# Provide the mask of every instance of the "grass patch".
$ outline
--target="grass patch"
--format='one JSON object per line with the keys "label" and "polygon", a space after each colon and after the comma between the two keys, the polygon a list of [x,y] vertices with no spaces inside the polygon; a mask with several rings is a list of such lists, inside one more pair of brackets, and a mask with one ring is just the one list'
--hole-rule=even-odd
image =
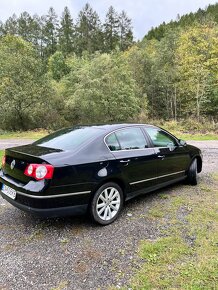
{"label": "grass patch", "polygon": [[[193,290],[208,289],[215,290],[218,286],[218,261],[217,257],[218,245],[218,217],[217,213],[218,195],[218,177],[216,173],[211,180],[210,185],[202,183],[195,192],[191,186],[190,188],[184,187],[181,191],[181,196],[175,197],[169,200],[162,205],[162,211],[171,216],[167,222],[169,227],[162,232],[164,236],[155,241],[141,241],[139,253],[144,262],[142,266],[134,276],[131,283],[131,288],[148,290],[151,289],[188,289]],[[185,222],[181,222],[181,212],[183,212]]]}
{"label": "grass patch", "polygon": [[0,150],[0,166],[1,168],[2,158],[4,154],[4,150]]}
{"label": "grass patch", "polygon": [[150,210],[149,209],[148,216],[148,217],[153,218],[163,218],[165,214],[165,212],[164,212],[162,207],[158,206],[155,207]]}
{"label": "grass patch", "polygon": [[[214,125],[211,123],[199,123],[192,120],[186,120],[185,123],[172,121],[160,121],[150,120],[149,124],[150,123],[161,127],[167,130],[180,139],[187,140],[205,141],[210,140],[218,140],[218,124]],[[39,130],[11,132],[0,131],[0,139],[10,139],[14,138],[31,139],[38,139],[43,137],[49,133],[49,131],[44,129],[39,129]],[[142,124],[144,122],[141,120]]]}
{"label": "grass patch", "polygon": [[169,198],[169,194],[167,194],[161,193],[163,194],[159,194],[158,197],[162,199],[168,199]]}
{"label": "grass patch", "polygon": [[50,289],[53,290],[62,290],[67,288],[69,284],[69,282],[67,281],[61,281],[57,287]]}
{"label": "grass patch", "polygon": [[217,181],[218,181],[218,172],[213,174],[213,178]]}
{"label": "grass patch", "polygon": [[178,122],[171,120],[172,121],[168,121],[158,120],[153,123],[167,130],[180,139],[187,140],[205,141],[206,140],[218,140],[218,124],[216,124],[209,122],[205,120],[201,122],[198,122],[192,119],[186,119],[186,120]]}
{"label": "grass patch", "polygon": [[38,130],[36,131],[30,131],[18,132],[0,132],[0,139],[33,139],[39,139],[47,135],[48,133],[48,131],[46,130]]}
{"label": "grass patch", "polygon": [[218,134],[186,134],[179,132],[175,132],[174,135],[178,138],[184,140],[202,141],[214,140],[218,140]]}
{"label": "grass patch", "polygon": [[[35,131],[15,132],[0,132],[0,139],[39,139],[49,134],[49,132],[45,130],[41,130],[39,131]],[[179,139],[188,140],[202,141],[211,140],[218,140],[218,134],[187,134],[183,133],[180,131],[169,131]]]}

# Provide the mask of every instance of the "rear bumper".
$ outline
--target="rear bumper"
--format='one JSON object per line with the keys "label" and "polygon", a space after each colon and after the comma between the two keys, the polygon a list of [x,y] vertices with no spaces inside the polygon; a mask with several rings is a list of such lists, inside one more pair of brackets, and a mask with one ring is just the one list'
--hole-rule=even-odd
{"label": "rear bumper", "polygon": [[[60,192],[64,193],[58,193],[52,190],[51,189],[50,194],[43,191],[36,192],[30,191],[25,190],[21,185],[14,182],[10,182],[10,180],[2,175],[0,177],[0,195],[11,204],[19,209],[41,217],[54,217],[70,215],[80,215],[86,213],[88,206],[90,198],[91,191],[81,191],[80,187],[77,187],[78,192],[67,192],[62,189],[64,188],[59,188]],[[8,186],[16,191],[16,196],[15,200],[9,197],[1,191],[2,187],[2,183]]]}
{"label": "rear bumper", "polygon": [[1,196],[11,204],[17,208],[21,210],[32,214],[39,217],[45,217],[43,218],[50,217],[56,217],[72,215],[82,215],[86,213],[88,208],[88,206],[87,204],[79,205],[68,206],[64,207],[48,208],[37,208],[28,206],[20,203],[8,197],[3,193],[0,191]]}

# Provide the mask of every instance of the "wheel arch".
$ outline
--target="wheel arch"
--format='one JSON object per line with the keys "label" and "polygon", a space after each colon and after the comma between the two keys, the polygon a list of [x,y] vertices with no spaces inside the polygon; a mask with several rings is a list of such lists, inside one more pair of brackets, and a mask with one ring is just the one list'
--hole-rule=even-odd
{"label": "wheel arch", "polygon": [[199,174],[202,170],[202,158],[199,156],[194,157],[197,159],[197,171]]}
{"label": "wheel arch", "polygon": [[188,168],[189,169],[194,159],[198,160],[197,161],[197,173],[200,173],[202,170],[202,158],[198,155],[194,155],[191,160],[189,165]]}
{"label": "wheel arch", "polygon": [[89,206],[91,202],[94,196],[94,195],[99,188],[103,185],[107,183],[112,182],[118,184],[121,188],[123,192],[123,197],[125,202],[126,196],[126,192],[127,186],[124,181],[120,178],[113,177],[115,178],[110,178],[102,180],[96,187],[92,190],[89,202]]}

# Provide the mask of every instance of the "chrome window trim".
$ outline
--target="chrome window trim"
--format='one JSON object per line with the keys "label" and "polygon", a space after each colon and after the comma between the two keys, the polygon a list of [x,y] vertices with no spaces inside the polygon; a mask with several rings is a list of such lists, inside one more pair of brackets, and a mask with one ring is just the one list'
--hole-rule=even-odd
{"label": "chrome window trim", "polygon": [[151,178],[143,180],[132,182],[129,184],[132,185],[145,182],[152,180],[158,179],[159,178],[163,178],[169,176],[178,174],[183,173],[186,171],[184,170],[182,171],[180,171],[164,175]]}
{"label": "chrome window trim", "polygon": [[80,195],[87,194],[91,192],[91,191],[76,192],[72,193],[61,194],[53,195],[42,196],[32,195],[17,191],[18,196],[19,195],[22,195],[26,197],[38,199],[47,199],[56,198],[69,196]]}
{"label": "chrome window trim", "polygon": [[[136,151],[149,149],[153,149],[153,147],[144,148],[134,149],[129,149],[113,150],[115,151],[110,150],[110,149],[107,144],[105,139],[111,134],[116,133],[118,131],[124,130],[130,128],[139,128],[141,131],[144,137],[146,142],[147,142],[147,141],[143,133],[142,127],[140,126],[129,126],[121,128],[120,128],[108,133],[104,136],[104,142],[106,146],[111,153],[116,152],[123,152]],[[150,145],[148,144],[147,144],[148,146]]]}
{"label": "chrome window trim", "polygon": [[[159,149],[170,149],[170,147],[154,147],[156,146],[150,148]],[[175,148],[178,146],[173,146]]]}
{"label": "chrome window trim", "polygon": [[[148,127],[152,129],[158,129],[156,130],[162,131],[167,135],[168,135],[176,142],[177,146],[175,144],[174,147],[178,147],[176,146],[180,147],[179,140],[178,138],[166,130],[160,127]],[[151,138],[151,137],[147,131],[147,128],[146,127],[142,128],[144,129],[146,133],[149,137],[155,149],[156,148],[170,148],[168,147],[155,147],[155,146],[152,139]]]}

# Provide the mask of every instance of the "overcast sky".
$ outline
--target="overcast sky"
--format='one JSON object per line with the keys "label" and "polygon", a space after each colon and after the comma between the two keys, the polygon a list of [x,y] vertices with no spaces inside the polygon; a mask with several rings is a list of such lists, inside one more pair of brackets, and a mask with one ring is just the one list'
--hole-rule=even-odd
{"label": "overcast sky", "polygon": [[75,18],[80,10],[88,2],[97,11],[101,19],[104,19],[107,9],[111,4],[119,13],[122,9],[126,11],[128,15],[132,20],[136,39],[142,38],[150,28],[158,25],[164,21],[167,22],[172,19],[176,19],[177,14],[182,15],[189,12],[198,10],[198,8],[205,8],[207,5],[216,3],[218,0],[212,1],[214,0],[89,0],[91,1],[83,0],[0,0],[0,20],[4,21],[15,12],[18,16],[21,12],[26,11],[32,14],[36,13],[40,15],[45,14],[51,5],[55,9],[58,15],[61,15],[64,7],[67,6],[70,8],[72,15]]}

